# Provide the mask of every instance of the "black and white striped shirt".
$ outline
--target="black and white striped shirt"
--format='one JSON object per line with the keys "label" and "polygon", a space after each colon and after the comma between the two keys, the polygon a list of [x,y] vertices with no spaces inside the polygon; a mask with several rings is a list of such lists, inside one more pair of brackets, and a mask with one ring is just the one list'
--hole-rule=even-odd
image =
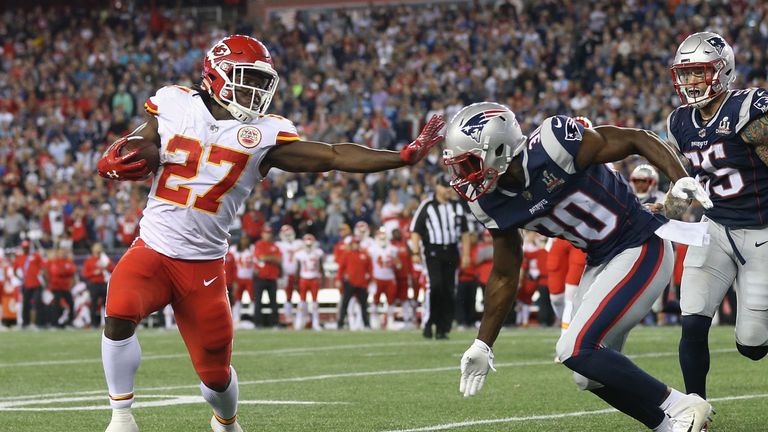
{"label": "black and white striped shirt", "polygon": [[411,231],[419,234],[425,247],[436,246],[458,245],[462,234],[468,231],[468,223],[465,209],[459,201],[449,201],[442,204],[433,197],[422,202],[414,214],[410,227]]}

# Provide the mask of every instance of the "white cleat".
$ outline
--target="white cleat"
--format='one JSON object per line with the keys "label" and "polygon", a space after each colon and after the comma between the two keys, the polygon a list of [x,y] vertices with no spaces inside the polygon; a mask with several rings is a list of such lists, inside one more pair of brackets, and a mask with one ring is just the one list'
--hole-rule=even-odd
{"label": "white cleat", "polygon": [[131,412],[131,408],[115,408],[112,412],[112,419],[105,432],[139,432],[138,426]]}
{"label": "white cleat", "polygon": [[708,430],[709,423],[714,412],[712,407],[706,400],[695,394],[690,394],[684,396],[670,407],[667,412],[671,419],[672,427],[672,432],[699,432]]}
{"label": "white cleat", "polygon": [[227,425],[223,424],[217,420],[216,416],[214,415],[211,420],[211,428],[213,432],[243,432],[243,429],[241,428],[236,420],[232,423]]}

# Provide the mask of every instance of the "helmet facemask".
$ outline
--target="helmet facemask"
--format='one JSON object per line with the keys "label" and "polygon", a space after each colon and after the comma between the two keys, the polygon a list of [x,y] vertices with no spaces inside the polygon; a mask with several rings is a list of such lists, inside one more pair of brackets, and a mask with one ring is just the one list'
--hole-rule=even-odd
{"label": "helmet facemask", "polygon": [[655,194],[658,190],[658,174],[655,168],[648,164],[642,164],[635,168],[630,175],[630,184],[633,191],[640,200],[644,200],[651,195]]}
{"label": "helmet facemask", "polygon": [[237,120],[246,121],[265,114],[276,91],[279,80],[277,74],[268,63],[259,61],[252,63],[234,63],[224,59],[215,67],[219,72],[219,76],[224,79],[224,84],[219,92],[218,97],[214,92],[213,97],[234,116]]}
{"label": "helmet facemask", "polygon": [[674,86],[683,106],[691,106],[695,108],[702,108],[729,89],[736,77],[735,61],[733,50],[724,38],[715,32],[699,32],[689,36],[679,45],[670,69]]}
{"label": "helmet facemask", "polygon": [[444,164],[450,168],[453,174],[453,178],[450,183],[451,187],[464,199],[468,201],[473,202],[486,193],[492,191],[496,186],[496,180],[499,174],[498,170],[491,167],[486,168],[482,157],[469,152],[464,153],[460,155],[452,157],[448,154],[449,150],[444,150],[443,158]]}
{"label": "helmet facemask", "polygon": [[[701,108],[707,104],[713,99],[724,92],[727,88],[721,81],[720,77],[721,73],[725,67],[725,63],[722,59],[718,59],[711,62],[704,62],[672,65],[671,72],[675,89],[684,107],[685,106],[692,106],[696,108]],[[700,89],[701,83],[707,86],[705,90]]]}
{"label": "helmet facemask", "polygon": [[472,202],[496,188],[498,177],[506,172],[513,158],[524,150],[527,138],[522,132],[513,112],[506,106],[491,102],[480,102],[465,107],[456,114],[447,127],[443,155],[443,163],[450,168],[453,174],[450,184],[463,199]]}

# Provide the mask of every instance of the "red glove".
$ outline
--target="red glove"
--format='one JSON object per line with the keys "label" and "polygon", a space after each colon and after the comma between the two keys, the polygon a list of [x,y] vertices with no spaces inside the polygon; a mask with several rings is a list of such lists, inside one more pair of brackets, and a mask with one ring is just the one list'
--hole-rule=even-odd
{"label": "red glove", "polygon": [[575,119],[574,120],[579,123],[586,128],[591,128],[594,126],[593,125],[590,119],[586,117],[582,116],[577,116],[573,118]]}
{"label": "red glove", "polygon": [[433,146],[444,139],[444,135],[437,135],[445,125],[445,121],[441,115],[435,114],[430,119],[424,127],[417,139],[403,148],[400,152],[400,157],[406,164],[411,165],[415,164],[421,160]]}
{"label": "red glove", "polygon": [[150,173],[149,169],[146,161],[142,159],[134,162],[128,162],[138,154],[137,148],[123,155],[119,155],[122,149],[128,142],[128,137],[122,137],[109,146],[97,164],[98,174],[103,178],[122,181],[141,180],[145,179]]}

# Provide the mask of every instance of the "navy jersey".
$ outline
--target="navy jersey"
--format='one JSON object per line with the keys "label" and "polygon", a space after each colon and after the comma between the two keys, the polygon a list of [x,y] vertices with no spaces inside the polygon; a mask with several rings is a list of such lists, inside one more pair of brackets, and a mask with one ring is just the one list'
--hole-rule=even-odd
{"label": "navy jersey", "polygon": [[639,202],[626,181],[602,163],[581,169],[575,165],[575,157],[581,144],[583,127],[567,116],[548,117],[532,135],[522,155],[525,178],[524,189],[516,191],[503,190],[500,186],[469,205],[476,218],[488,228],[505,230],[519,228],[536,231],[548,237],[561,237],[587,253],[588,265],[596,265],[607,261],[625,249],[642,245],[666,220],[663,216],[651,214]]}
{"label": "navy jersey", "polygon": [[709,193],[714,206],[704,213],[707,217],[725,226],[734,227],[761,226],[768,224],[768,169],[758,156],[752,146],[745,143],[739,133],[750,122],[764,115],[768,107],[768,93],[763,89],[730,90],[717,113],[709,122],[703,122],[698,111],[691,107],[680,107],[673,111],[668,118],[669,139],[692,163],[691,175],[696,177]]}

